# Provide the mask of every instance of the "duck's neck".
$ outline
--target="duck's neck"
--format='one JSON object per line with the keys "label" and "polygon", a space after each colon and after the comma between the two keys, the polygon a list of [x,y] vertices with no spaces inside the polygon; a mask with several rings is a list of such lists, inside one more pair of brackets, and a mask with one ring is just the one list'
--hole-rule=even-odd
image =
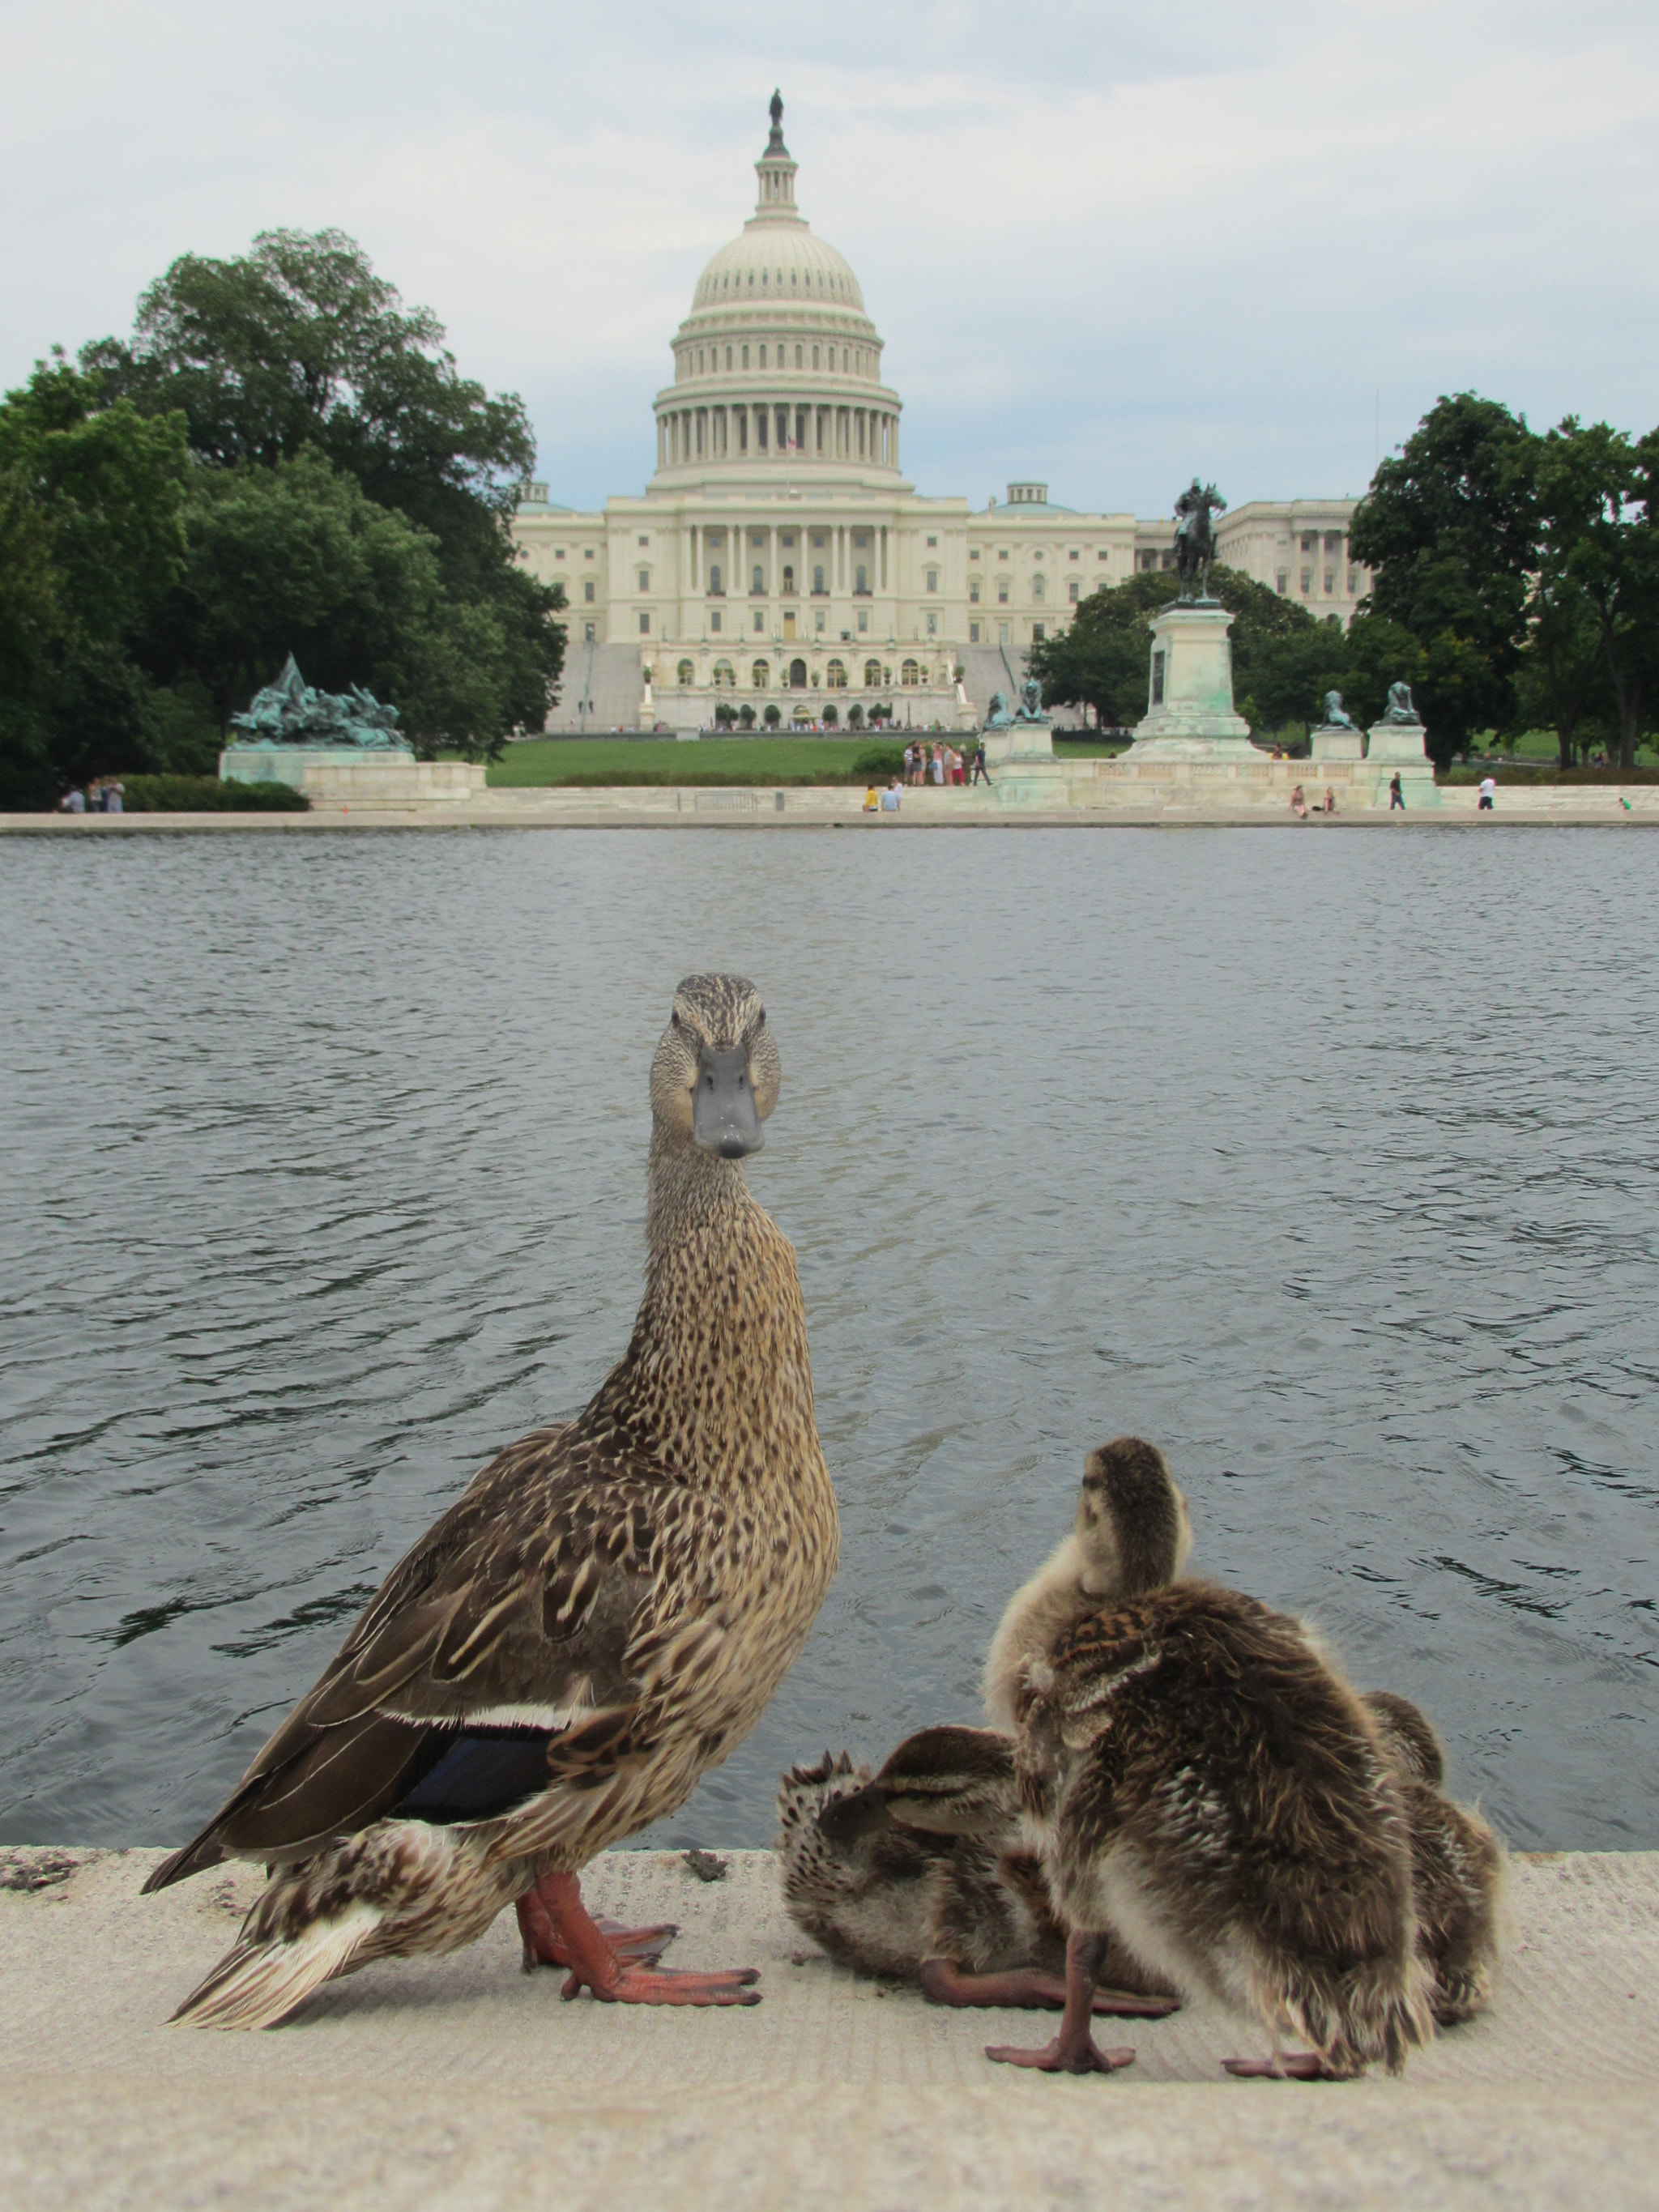
{"label": "duck's neck", "polygon": [[585,1419],[625,1436],[632,1447],[672,1464],[688,1480],[750,1486],[816,1444],[804,1316],[792,1249],[747,1189],[741,1167],[653,1132],[650,1167],[647,1281],[628,1352],[604,1384]]}
{"label": "duck's neck", "polygon": [[753,1206],[740,1161],[726,1159],[668,1135],[659,1125],[653,1124],[648,1171],[647,1241],[649,1271],[654,1273],[665,1255],[687,1233],[714,1233],[734,1225],[744,1208]]}

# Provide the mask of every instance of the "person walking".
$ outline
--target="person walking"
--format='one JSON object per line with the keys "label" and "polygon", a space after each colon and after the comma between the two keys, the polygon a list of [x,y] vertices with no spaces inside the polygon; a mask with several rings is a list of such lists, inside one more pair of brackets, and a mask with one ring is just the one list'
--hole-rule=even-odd
{"label": "person walking", "polygon": [[1489,772],[1482,779],[1479,787],[1478,811],[1495,811],[1496,780]]}
{"label": "person walking", "polygon": [[993,781],[989,778],[984,744],[982,740],[977,742],[974,756],[973,772],[969,787],[975,786],[982,780],[988,787]]}
{"label": "person walking", "polygon": [[1389,811],[1406,811],[1400,772],[1396,770],[1391,778],[1389,787]]}

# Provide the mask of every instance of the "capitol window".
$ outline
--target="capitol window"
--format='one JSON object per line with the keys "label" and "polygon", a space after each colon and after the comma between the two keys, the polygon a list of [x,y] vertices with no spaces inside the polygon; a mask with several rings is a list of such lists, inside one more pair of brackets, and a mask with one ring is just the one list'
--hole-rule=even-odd
{"label": "capitol window", "polygon": [[866,662],[864,669],[864,686],[867,689],[879,688],[881,681],[881,670],[879,662],[872,659]]}
{"label": "capitol window", "polygon": [[709,612],[708,621],[711,632],[718,635],[722,629],[722,614],[720,610],[714,610]]}
{"label": "capitol window", "polygon": [[1032,642],[1041,642],[1044,641],[1046,634],[1045,624],[1040,622],[1034,622],[1032,625]]}
{"label": "capitol window", "polygon": [[926,571],[926,589],[928,593],[936,593],[939,587],[939,571],[931,568]]}
{"label": "capitol window", "polygon": [[722,572],[720,565],[716,563],[711,565],[709,572],[709,592],[711,595],[722,595]]}
{"label": "capitol window", "polygon": [[843,690],[848,688],[848,677],[845,664],[840,659],[832,659],[827,665],[825,674],[825,687],[831,690]]}
{"label": "capitol window", "polygon": [[929,549],[936,548],[938,544],[937,537],[929,535],[927,539],[927,544]]}
{"label": "capitol window", "polygon": [[869,628],[869,617],[868,610],[860,609],[857,615],[857,629],[860,634],[867,634]]}
{"label": "capitol window", "polygon": [[854,596],[868,596],[867,569],[865,565],[860,565],[855,568],[854,587]]}
{"label": "capitol window", "polygon": [[711,675],[714,689],[735,689],[735,674],[731,663],[722,659],[715,664]]}
{"label": "capitol window", "polygon": [[815,611],[815,629],[820,635],[827,630],[827,611],[821,608]]}
{"label": "capitol window", "polygon": [[641,568],[638,572],[638,589],[642,592],[648,592],[650,586],[650,575],[647,568]]}
{"label": "capitol window", "polygon": [[1070,550],[1068,557],[1073,562],[1078,562],[1080,557],[1079,551],[1074,549]]}
{"label": "capitol window", "polygon": [[678,685],[682,688],[688,688],[694,683],[694,664],[689,659],[682,659],[678,663],[677,676]]}
{"label": "capitol window", "polygon": [[639,617],[639,631],[641,635],[650,635],[650,614],[648,611],[641,611]]}
{"label": "capitol window", "polygon": [[741,349],[741,366],[746,370],[750,365],[750,349],[748,344],[744,344]]}
{"label": "capitol window", "polygon": [[758,634],[763,633],[765,625],[763,611],[757,610],[753,614],[752,625],[753,630]]}
{"label": "capitol window", "polygon": [[936,636],[938,633],[938,617],[936,612],[929,611],[926,617],[927,633],[929,637]]}
{"label": "capitol window", "polygon": [[981,580],[976,577],[969,580],[969,592],[970,604],[976,605],[980,603],[981,594]]}
{"label": "capitol window", "polygon": [[1031,586],[1032,597],[1035,602],[1041,603],[1045,599],[1045,579],[1041,575],[1033,576]]}
{"label": "capitol window", "polygon": [[733,364],[732,358],[732,349],[729,344],[726,349],[726,367],[728,371],[732,369]]}
{"label": "capitol window", "polygon": [[1080,580],[1073,579],[1068,580],[1068,599],[1073,605],[1079,604],[1080,599]]}
{"label": "capitol window", "polygon": [[586,604],[594,604],[596,589],[594,581],[590,579],[584,581],[584,599]]}
{"label": "capitol window", "polygon": [[798,343],[795,348],[795,366],[799,370],[803,365],[803,349]]}
{"label": "capitol window", "polygon": [[769,681],[769,665],[765,659],[757,659],[751,667],[751,687],[757,690],[766,690]]}
{"label": "capitol window", "polygon": [[763,368],[768,365],[768,349],[766,344],[762,343],[759,348],[759,366]]}
{"label": "capitol window", "polygon": [[812,572],[812,590],[814,594],[823,594],[825,591],[825,571],[823,564],[815,564]]}
{"label": "capitol window", "polygon": [[969,623],[969,642],[976,644],[981,641],[981,624],[975,621]]}
{"label": "capitol window", "polygon": [[907,659],[901,665],[901,683],[902,687],[915,688],[919,685],[920,673],[918,664],[913,659]]}
{"label": "capitol window", "polygon": [[812,349],[812,355],[811,366],[816,370],[820,367],[820,348],[815,345]]}
{"label": "capitol window", "polygon": [[757,595],[763,593],[764,588],[763,567],[757,564],[751,570],[751,594]]}
{"label": "capitol window", "polygon": [[1000,577],[997,580],[997,592],[999,604],[1006,605],[1009,603],[1010,591],[1010,581],[1006,577]]}

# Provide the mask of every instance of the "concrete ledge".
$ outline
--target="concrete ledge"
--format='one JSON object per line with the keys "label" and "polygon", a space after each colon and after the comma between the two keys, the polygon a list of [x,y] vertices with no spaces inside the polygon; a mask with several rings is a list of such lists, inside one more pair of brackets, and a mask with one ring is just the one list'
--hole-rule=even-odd
{"label": "concrete ledge", "polygon": [[610,1854],[588,1871],[589,1900],[623,1918],[679,1920],[678,1964],[758,1964],[765,2002],[752,2010],[699,2014],[561,2003],[556,1974],[521,1975],[511,1915],[481,1944],[447,1960],[384,1963],[321,1993],[286,2027],[247,2037],[167,2028],[167,2013],[228,1943],[258,1882],[252,1869],[207,1875],[154,1899],[137,1893],[157,1854],[11,1851],[0,1862],[0,2188],[9,2206],[558,2206],[1007,2205],[1389,2206],[1651,2206],[1659,2140],[1659,1854],[1565,1855],[1516,1863],[1518,1946],[1492,2014],[1444,2036],[1400,2078],[1339,2086],[1233,2082],[1219,2073],[1222,2057],[1260,2045],[1230,2017],[1207,2006],[1109,2032],[1138,2049],[1137,2066],[1109,2081],[1048,2080],[994,2070],[981,2055],[987,2039],[1032,2040],[1035,2015],[937,2011],[910,1990],[859,1981],[814,1953],[782,1915],[769,1853],[732,1853],[727,1880],[704,1886],[672,1854]]}

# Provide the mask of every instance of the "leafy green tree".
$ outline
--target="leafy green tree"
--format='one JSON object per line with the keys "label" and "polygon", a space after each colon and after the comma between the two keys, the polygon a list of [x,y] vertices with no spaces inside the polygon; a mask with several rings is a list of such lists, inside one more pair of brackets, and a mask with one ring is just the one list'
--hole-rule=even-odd
{"label": "leafy green tree", "polygon": [[1396,457],[1382,461],[1350,526],[1350,549],[1374,571],[1368,611],[1401,626],[1423,649],[1414,692],[1437,761],[1466,750],[1474,730],[1511,726],[1515,710],[1513,681],[1525,641],[1529,578],[1536,566],[1539,521],[1533,483],[1539,441],[1525,423],[1502,405],[1467,392],[1439,399]]}
{"label": "leafy green tree", "polygon": [[182,514],[190,466],[180,416],[147,417],[125,401],[110,404],[100,377],[82,375],[57,354],[0,404],[0,793],[9,805],[50,805],[70,781],[120,768],[170,767],[150,681],[135,656],[137,637],[183,566]]}
{"label": "leafy green tree", "polygon": [[1559,594],[1565,619],[1577,594],[1595,622],[1613,708],[1620,766],[1631,768],[1641,735],[1652,724],[1659,680],[1659,430],[1638,441],[1603,423],[1584,426],[1570,416],[1545,439],[1537,470],[1538,500],[1544,526],[1540,581]]}
{"label": "leafy green tree", "polygon": [[1529,638],[1516,679],[1517,720],[1524,726],[1548,726],[1556,732],[1560,768],[1573,768],[1588,738],[1601,734],[1611,706],[1600,622],[1596,609],[1579,583],[1570,574],[1567,562],[1548,546],[1545,547],[1529,605]]}
{"label": "leafy green tree", "polygon": [[[185,254],[143,295],[132,340],[104,339],[83,350],[82,360],[141,410],[183,411],[192,452],[222,471],[272,471],[313,450],[357,484],[373,505],[402,517],[430,540],[447,604],[489,610],[489,621],[446,617],[440,632],[488,644],[489,665],[471,678],[436,649],[427,653],[422,722],[461,714],[488,717],[447,738],[492,755],[514,726],[540,727],[563,665],[562,595],[526,573],[508,531],[517,485],[534,464],[534,442],[521,401],[460,376],[438,320],[425,308],[409,309],[353,240],[335,231],[261,233],[246,255],[225,261]],[[417,701],[396,697],[407,721]]]}

